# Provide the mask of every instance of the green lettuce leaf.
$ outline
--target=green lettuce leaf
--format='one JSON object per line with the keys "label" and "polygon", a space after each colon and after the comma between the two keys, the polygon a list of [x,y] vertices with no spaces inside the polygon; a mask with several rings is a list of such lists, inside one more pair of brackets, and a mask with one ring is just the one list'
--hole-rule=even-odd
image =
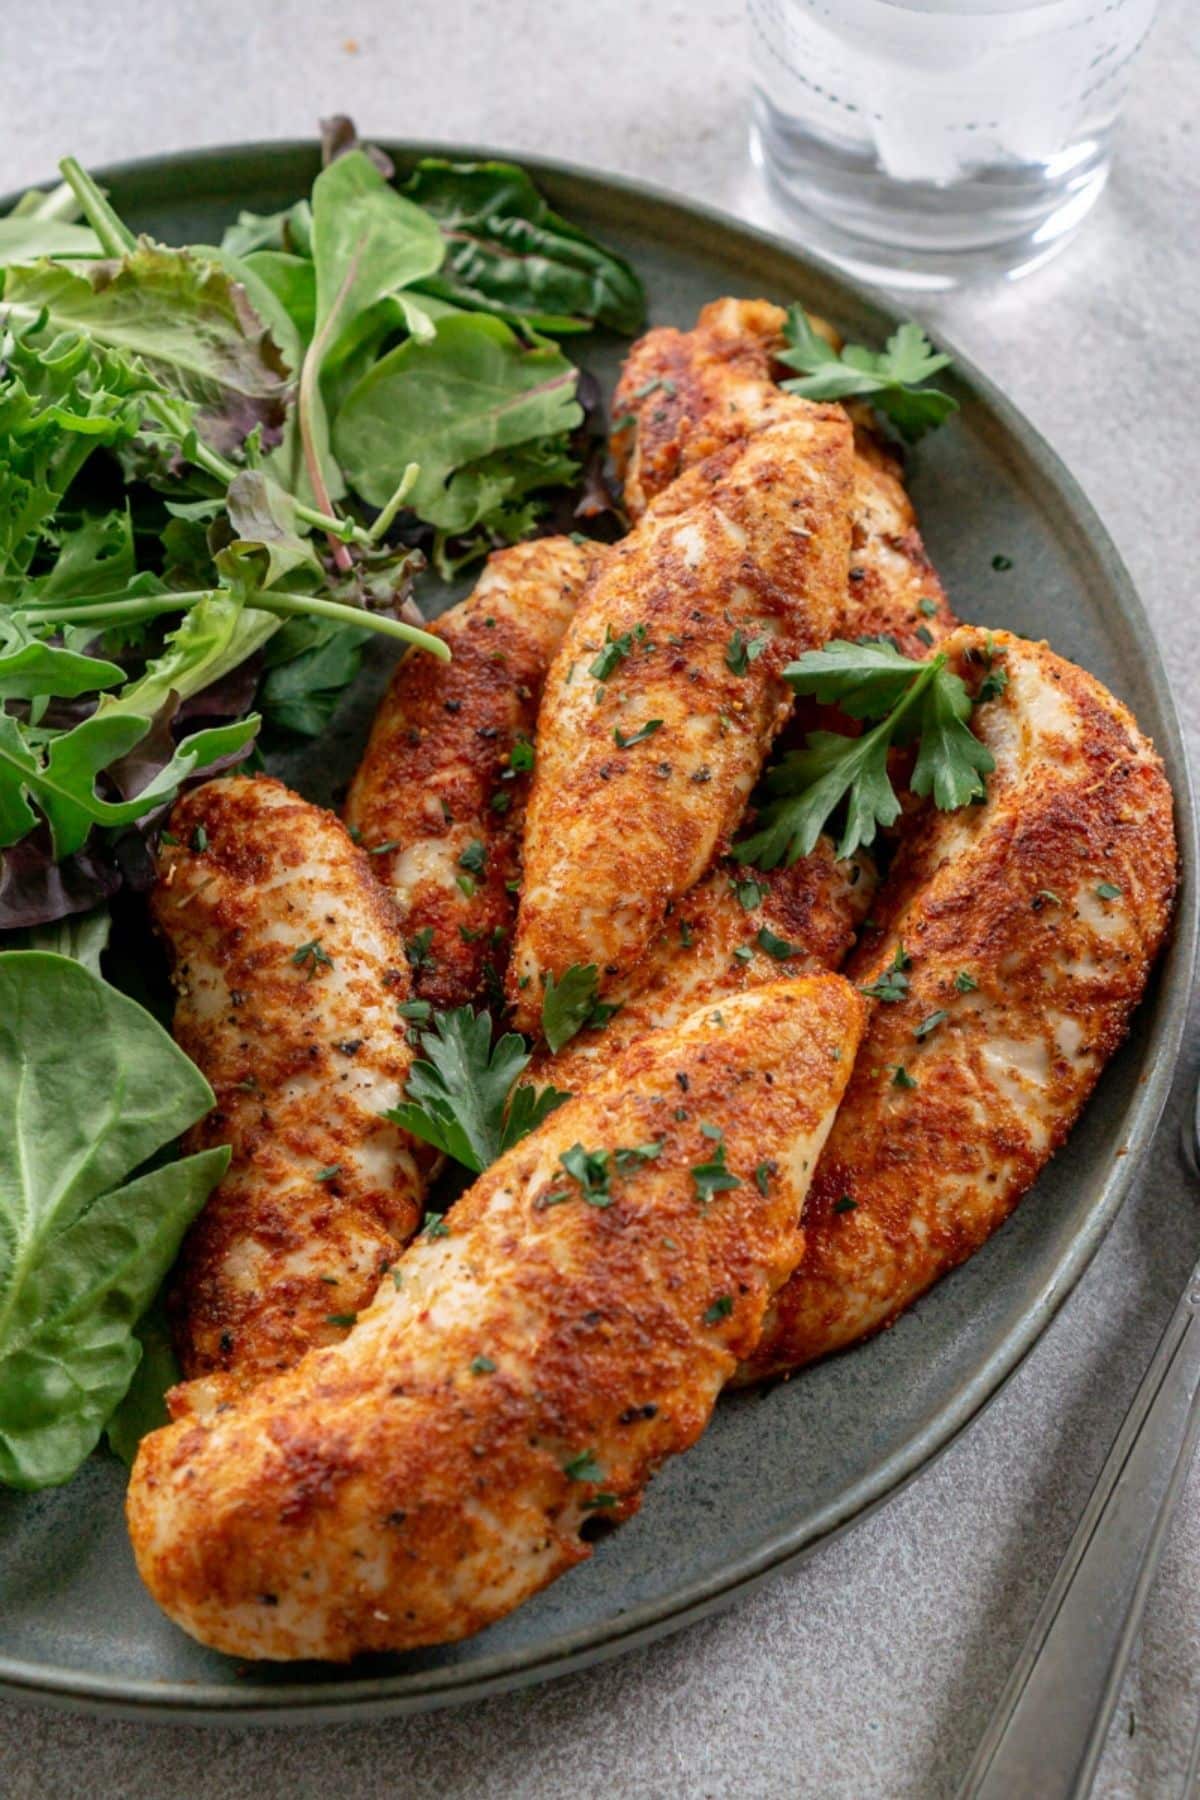
{"label": "green lettuce leaf", "polygon": [[95,1445],[106,1422],[130,1384],[141,1353],[133,1331],[177,1253],[183,1234],[227,1164],[228,1151],[216,1149],[137,1173],[214,1103],[207,1082],[147,1012],[73,960],[40,952],[0,953],[0,1481],[26,1490],[64,1482]]}
{"label": "green lettuce leaf", "polygon": [[552,344],[527,345],[501,320],[481,315],[451,316],[438,321],[433,342],[406,341],[381,360],[350,393],[334,424],[334,450],[352,484],[372,505],[384,506],[412,461],[419,465],[419,475],[405,502],[418,516],[444,531],[465,531],[497,502],[496,463],[479,466],[498,454],[572,431],[582,420],[582,411],[575,398],[578,371]]}

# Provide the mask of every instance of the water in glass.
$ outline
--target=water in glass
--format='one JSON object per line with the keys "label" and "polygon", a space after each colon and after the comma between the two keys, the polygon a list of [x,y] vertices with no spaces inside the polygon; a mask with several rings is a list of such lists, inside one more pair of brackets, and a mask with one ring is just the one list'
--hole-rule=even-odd
{"label": "water in glass", "polygon": [[1151,23],[1157,0],[748,0],[754,85],[752,151],[775,197],[805,229],[809,244],[868,275],[914,286],[941,287],[978,272],[1023,273],[1057,249],[1097,200],[1108,172],[1112,134],[1126,94],[1132,61]]}

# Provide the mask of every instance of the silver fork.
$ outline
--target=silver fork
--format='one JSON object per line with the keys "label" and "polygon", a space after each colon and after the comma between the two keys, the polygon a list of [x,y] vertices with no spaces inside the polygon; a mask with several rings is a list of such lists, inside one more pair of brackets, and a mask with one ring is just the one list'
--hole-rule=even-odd
{"label": "silver fork", "polygon": [[[1082,1518],[1015,1665],[960,1792],[958,1800],[1083,1800],[1091,1788],[1170,1522],[1191,1461],[1200,1425],[1200,1266],[1198,1262],[1119,1431]],[[1200,1092],[1193,1107],[1191,1161],[1200,1162]],[[1184,1794],[1191,1795],[1200,1763],[1199,1729]]]}

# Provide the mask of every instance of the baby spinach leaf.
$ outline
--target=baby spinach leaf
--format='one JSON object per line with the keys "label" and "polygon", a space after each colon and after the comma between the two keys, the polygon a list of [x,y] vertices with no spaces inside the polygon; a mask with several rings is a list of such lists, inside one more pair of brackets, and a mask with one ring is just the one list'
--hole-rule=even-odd
{"label": "baby spinach leaf", "polygon": [[105,1434],[109,1447],[127,1466],[132,1467],[141,1438],[170,1421],[165,1397],[168,1390],[183,1378],[174,1353],[166,1311],[160,1294],[136,1326],[134,1336],[141,1349],[141,1356],[128,1389],[107,1422]]}
{"label": "baby spinach leaf", "polygon": [[182,1235],[226,1165],[229,1152],[219,1148],[135,1174],[211,1106],[214,1097],[204,1078],[146,1011],[78,964],[58,955],[20,951],[0,954],[0,1481],[29,1490],[66,1481],[94,1446],[110,1414],[128,1387],[140,1356],[133,1330],[177,1253]]}
{"label": "baby spinach leaf", "polygon": [[554,212],[524,170],[506,162],[457,164],[433,157],[420,161],[402,191],[436,219],[446,237],[446,260],[436,276],[421,281],[422,290],[469,307],[524,322],[539,331],[564,332],[588,330],[594,322],[629,335],[641,328],[646,301],[639,278],[624,260]]}
{"label": "baby spinach leaf", "polygon": [[363,152],[353,151],[340,157],[317,176],[312,193],[312,255],[315,273],[314,343],[320,342],[320,361],[324,363],[353,322],[376,302],[438,269],[445,252],[440,232],[428,213],[394,191]]}
{"label": "baby spinach leaf", "polygon": [[432,343],[405,342],[382,359],[351,392],[334,423],[334,448],[349,480],[372,505],[383,506],[399,484],[410,461],[418,463],[420,474],[406,501],[419,517],[444,530],[463,530],[462,517],[471,511],[454,485],[457,473],[499,452],[571,431],[583,416],[575,397],[578,370],[552,345],[527,346],[500,320],[477,314],[441,318]]}

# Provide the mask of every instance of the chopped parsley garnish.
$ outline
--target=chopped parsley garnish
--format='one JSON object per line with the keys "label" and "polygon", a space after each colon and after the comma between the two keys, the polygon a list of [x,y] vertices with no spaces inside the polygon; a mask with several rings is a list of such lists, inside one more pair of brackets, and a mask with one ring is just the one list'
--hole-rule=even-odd
{"label": "chopped parsley garnish", "polygon": [[563,1464],[563,1471],[570,1480],[590,1483],[604,1479],[605,1471],[597,1459],[594,1450],[589,1449],[580,1452]]}
{"label": "chopped parsley garnish", "polygon": [[502,815],[508,812],[512,803],[512,796],[510,792],[504,789],[498,789],[491,797],[489,804],[491,810]]}
{"label": "chopped parsley garnish", "polygon": [[371,856],[376,856],[392,852],[402,847],[402,839],[390,839],[375,845],[368,847],[366,853]]}
{"label": "chopped parsley garnish", "polygon": [[481,840],[472,840],[465,848],[458,858],[458,867],[474,875],[482,874],[486,870],[487,858],[487,848]]}
{"label": "chopped parsley garnish", "polygon": [[476,892],[477,884],[472,876],[465,874],[461,874],[456,877],[456,884],[465,897],[469,899],[473,898]]}
{"label": "chopped parsley garnish", "polygon": [[776,1164],[770,1160],[765,1160],[756,1167],[755,1174],[755,1182],[759,1192],[763,1195],[767,1195],[771,1178],[778,1172]]}
{"label": "chopped parsley garnish", "polygon": [[937,602],[928,597],[922,597],[918,602],[919,610],[925,618],[931,618],[936,616],[938,609]]}
{"label": "chopped parsley garnish", "polygon": [[799,379],[784,380],[782,387],[811,399],[840,400],[866,396],[876,410],[884,414],[906,441],[913,442],[940,424],[958,408],[954,398],[942,390],[920,385],[950,364],[950,357],[936,352],[918,325],[910,321],[901,324],[878,353],[855,344],[838,351],[814,329],[801,306],[792,304],[784,330],[787,347],[777,353],[777,360],[801,373]]}
{"label": "chopped parsley garnish", "polygon": [[1062,903],[1060,896],[1052,890],[1042,889],[1035,894],[1032,904],[1034,910],[1041,910],[1046,903],[1061,907]]}
{"label": "chopped parsley garnish", "polygon": [[873,639],[858,644],[838,639],[788,665],[783,674],[796,692],[838,706],[853,719],[875,722],[858,737],[827,731],[809,732],[804,750],[790,752],[767,773],[769,799],[759,814],[760,828],[733,848],[736,859],[768,869],[810,853],[834,812],[845,806],[836,855],[843,859],[874,840],[878,827],[893,825],[902,810],[888,770],[888,752],[895,744],[920,743],[909,786],[916,795],[932,795],[938,810],[953,810],[985,795],[984,776],[995,767],[991,753],[968,728],[972,702],[962,679],[949,670],[944,652],[922,662],[903,657],[889,642]]}
{"label": "chopped parsley garnish", "polygon": [[760,905],[766,893],[764,886],[752,876],[747,876],[733,883],[736,897],[743,910],[751,911]]}
{"label": "chopped parsley garnish", "polygon": [[478,1355],[472,1359],[469,1366],[472,1373],[478,1375],[495,1372],[497,1365],[494,1360],[485,1355]]}
{"label": "chopped parsley garnish", "polygon": [[323,948],[319,938],[299,946],[293,953],[290,960],[294,966],[307,968],[308,979],[314,978],[320,966],[333,967],[333,960]]}
{"label": "chopped parsley garnish", "polygon": [[450,1236],[450,1228],[445,1222],[444,1214],[436,1211],[431,1211],[426,1214],[419,1236],[434,1239]]}
{"label": "chopped parsley garnish", "polygon": [[733,1310],[733,1300],[731,1295],[724,1293],[717,1297],[706,1310],[702,1316],[702,1323],[707,1326],[714,1325],[731,1314]]}
{"label": "chopped parsley garnish", "polygon": [[523,738],[518,738],[513,745],[509,758],[509,769],[518,773],[532,771],[535,763],[535,749],[533,743]]}
{"label": "chopped parsley garnish", "polygon": [[[726,1146],[721,1140],[708,1161],[693,1166],[691,1171],[699,1199],[706,1203],[717,1193],[734,1189],[743,1185],[741,1178],[728,1169],[726,1158]],[[711,1128],[706,1134],[711,1136]]]}
{"label": "chopped parsley garnish", "polygon": [[326,1324],[338,1327],[351,1327],[357,1322],[357,1312],[348,1312],[331,1314],[326,1316]]}
{"label": "chopped parsley garnish", "polygon": [[561,1165],[581,1189],[585,1201],[594,1206],[604,1208],[612,1204],[610,1164],[609,1151],[602,1149],[588,1151],[579,1142],[558,1157]]}
{"label": "chopped parsley garnish", "polygon": [[849,1194],[843,1194],[833,1205],[833,1212],[839,1214],[848,1212],[857,1209],[858,1204]]}
{"label": "chopped parsley garnish", "polygon": [[767,927],[763,925],[756,935],[755,941],[761,949],[776,960],[785,960],[801,953],[802,946],[793,944],[778,936]]}
{"label": "chopped parsley garnish", "polygon": [[400,1017],[411,1021],[426,1022],[430,1019],[432,1012],[432,1007],[430,1002],[422,1000],[413,1000],[398,1004],[397,1011]]}
{"label": "chopped parsley garnish", "polygon": [[324,1168],[317,1172],[314,1178],[318,1183],[324,1183],[333,1180],[342,1172],[342,1165],[338,1163]]}
{"label": "chopped parsley garnish", "polygon": [[932,647],[934,640],[933,635],[926,626],[922,625],[916,628],[915,634],[919,641],[927,647]]}
{"label": "chopped parsley garnish", "polygon": [[686,919],[680,919],[680,946],[685,949],[690,949],[694,941],[694,935],[692,927]]}
{"label": "chopped parsley garnish", "polygon": [[743,964],[749,963],[753,959],[754,953],[754,945],[744,944],[735,948],[732,952],[732,959],[736,962]]}
{"label": "chopped parsley garnish", "polygon": [[991,566],[994,571],[1003,572],[1011,570],[1014,566],[1011,558],[1002,553],[996,553],[991,560]]}
{"label": "chopped parsley garnish", "polygon": [[647,721],[628,736],[624,735],[619,727],[614,727],[613,737],[617,747],[622,749],[631,747],[653,736],[662,726],[664,721],[660,719],[652,719]]}
{"label": "chopped parsley garnish", "polygon": [[955,974],[954,983],[956,990],[963,993],[978,991],[979,984],[967,970],[960,970]]}
{"label": "chopped parsley garnish", "polygon": [[531,1059],[523,1037],[507,1032],[492,1046],[492,1015],[463,1007],[435,1015],[433,1030],[422,1033],[420,1041],[425,1056],[415,1061],[408,1075],[403,1102],[383,1115],[416,1137],[435,1146],[467,1168],[479,1173],[530,1131],[569,1096],[550,1086],[538,1090],[515,1085]]}
{"label": "chopped parsley garnish", "polygon": [[896,1065],[893,1074],[892,1085],[906,1089],[913,1089],[917,1087],[918,1083],[908,1072],[904,1065]]}
{"label": "chopped parsley garnish", "polygon": [[724,660],[730,671],[737,676],[744,676],[748,673],[750,664],[758,658],[767,647],[770,641],[769,636],[764,633],[750,639],[746,638],[739,627],[734,632],[726,648]]}
{"label": "chopped parsley garnish", "polygon": [[433,956],[431,950],[433,935],[433,927],[429,926],[420,930],[404,943],[404,950],[407,959],[414,971],[431,970],[436,967],[436,960]]}
{"label": "chopped parsley garnish", "polygon": [[1007,670],[1002,667],[993,667],[986,675],[978,690],[976,697],[976,704],[983,704],[1000,696],[1005,692],[1009,684],[1009,676]]}
{"label": "chopped parsley garnish", "polygon": [[197,825],[191,834],[190,840],[190,847],[193,852],[200,853],[206,852],[210,844],[207,832],[203,825]]}
{"label": "chopped parsley garnish", "polygon": [[1123,891],[1120,886],[1111,882],[1106,881],[1099,884],[1095,890],[1096,896],[1103,900],[1111,900],[1121,897]]}
{"label": "chopped parsley garnish", "polygon": [[599,682],[607,681],[625,657],[629,655],[633,647],[634,635],[632,631],[613,635],[611,626],[607,626],[605,644],[588,668],[589,675]]}
{"label": "chopped parsley garnish", "polygon": [[663,1146],[661,1142],[653,1141],[636,1146],[616,1148],[612,1154],[619,1174],[633,1174],[644,1162],[658,1158],[662,1152]]}
{"label": "chopped parsley garnish", "polygon": [[939,1009],[930,1014],[915,1027],[913,1036],[918,1040],[922,1040],[929,1036],[936,1028],[948,1018],[947,1010]]}
{"label": "chopped parsley garnish", "polygon": [[866,996],[887,1003],[897,1003],[907,998],[909,991],[909,978],[906,971],[911,965],[911,958],[900,943],[891,962],[874,983],[860,987],[860,991]]}

